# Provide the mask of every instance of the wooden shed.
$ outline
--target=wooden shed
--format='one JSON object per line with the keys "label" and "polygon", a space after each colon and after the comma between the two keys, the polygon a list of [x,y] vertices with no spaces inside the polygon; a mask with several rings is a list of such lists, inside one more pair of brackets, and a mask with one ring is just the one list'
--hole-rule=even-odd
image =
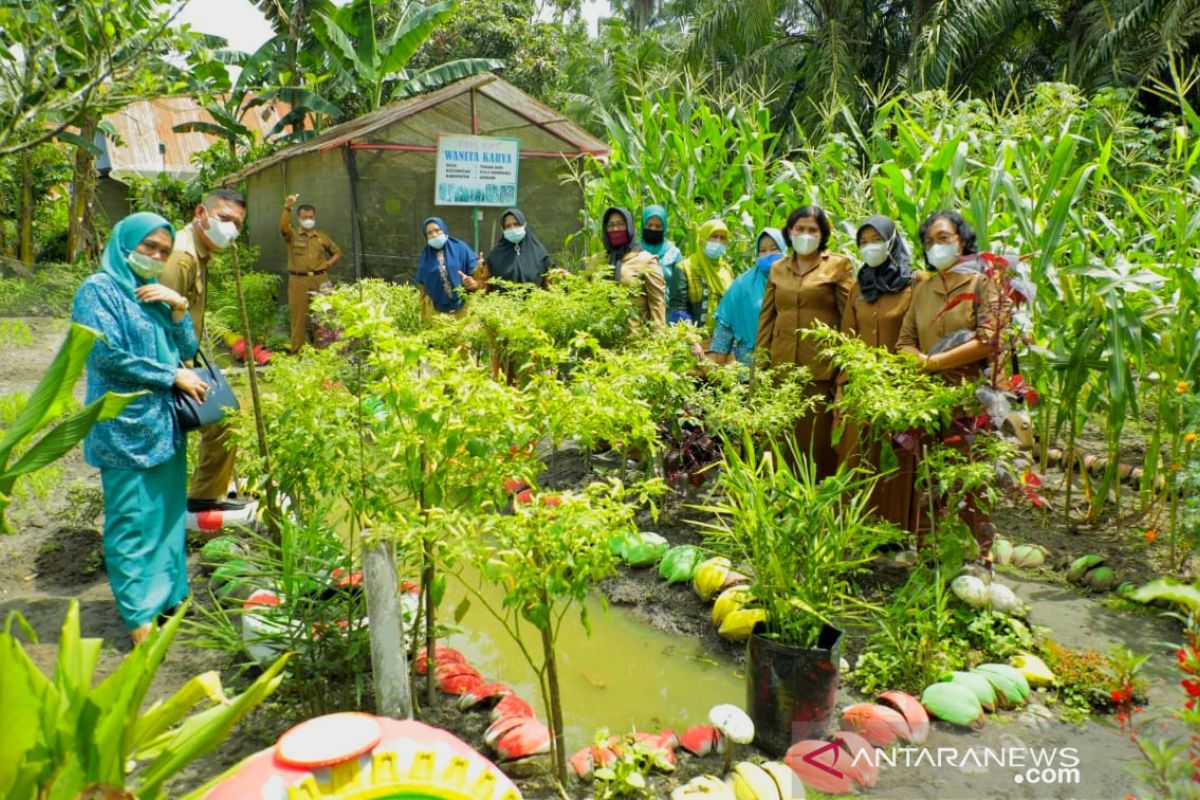
{"label": "wooden shed", "polygon": [[[286,255],[277,225],[285,196],[295,193],[316,207],[320,226],[342,246],[345,256],[335,270],[335,281],[372,276],[401,281],[412,279],[425,241],[420,222],[428,216],[443,217],[452,235],[473,244],[476,208],[435,204],[438,139],[441,135],[462,134],[519,139],[519,186],[515,205],[527,213],[530,225],[551,252],[561,251],[568,236],[579,231],[583,199],[580,186],[567,180],[578,160],[586,156],[606,157],[607,146],[565,117],[491,73],[482,73],[426,94],[409,98],[328,129],[315,138],[285,148],[225,178],[225,185],[245,184],[251,244],[262,248],[260,268],[278,272],[286,270]],[[501,207],[478,208],[478,247],[487,252],[499,236]]]}

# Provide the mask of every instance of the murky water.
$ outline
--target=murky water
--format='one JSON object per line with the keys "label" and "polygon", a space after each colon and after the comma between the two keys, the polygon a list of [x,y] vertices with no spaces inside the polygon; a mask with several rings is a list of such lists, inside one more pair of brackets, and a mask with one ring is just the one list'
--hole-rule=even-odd
{"label": "murky water", "polygon": [[[706,650],[699,641],[655,630],[623,608],[610,607],[606,613],[596,599],[589,598],[591,636],[586,634],[575,613],[568,616],[560,636],[558,655],[567,748],[570,753],[591,743],[597,728],[606,727],[614,735],[634,730],[653,732],[667,726],[680,733],[693,724],[707,724],[708,709],[719,703],[744,704],[745,692],[743,675],[728,656]],[[491,614],[475,600],[460,625],[464,632],[449,636],[445,643],[463,653],[485,678],[508,683],[537,710],[540,720],[548,721],[535,678],[517,646]],[[468,592],[456,579],[450,577],[442,613],[447,615]],[[526,645],[540,659],[540,639],[532,625],[522,626],[532,638]],[[500,591],[487,586],[488,600],[499,605]]]}

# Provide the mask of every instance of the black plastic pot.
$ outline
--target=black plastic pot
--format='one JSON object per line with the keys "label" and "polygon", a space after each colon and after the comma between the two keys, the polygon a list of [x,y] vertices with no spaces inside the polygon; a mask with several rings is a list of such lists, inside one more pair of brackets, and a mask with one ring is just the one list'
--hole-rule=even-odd
{"label": "black plastic pot", "polygon": [[827,734],[835,711],[842,643],[842,631],[827,625],[822,628],[815,649],[781,644],[754,633],[749,639],[747,661],[747,710],[755,725],[755,744],[774,757],[781,757],[794,742],[804,739],[821,739]]}

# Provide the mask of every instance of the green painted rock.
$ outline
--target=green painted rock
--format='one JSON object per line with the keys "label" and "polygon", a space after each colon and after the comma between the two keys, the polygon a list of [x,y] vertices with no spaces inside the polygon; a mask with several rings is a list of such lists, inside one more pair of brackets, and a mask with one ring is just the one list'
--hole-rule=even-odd
{"label": "green painted rock", "polygon": [[670,584],[674,584],[691,581],[699,564],[703,561],[702,551],[698,547],[691,545],[680,545],[667,550],[659,564],[658,574]]}
{"label": "green painted rock", "polygon": [[957,725],[979,727],[985,722],[983,708],[974,692],[965,685],[953,682],[940,682],[929,685],[922,694],[921,703],[929,714],[937,718]]}
{"label": "green painted rock", "polygon": [[1091,554],[1080,557],[1073,561],[1067,572],[1067,579],[1072,582],[1077,583],[1081,583],[1086,573],[1093,568],[1103,564],[1104,559],[1098,555]]}
{"label": "green painted rock", "polygon": [[633,567],[646,567],[657,563],[669,547],[669,542],[659,534],[651,532],[640,532],[629,537],[626,541],[621,557]]}
{"label": "green painted rock", "polygon": [[974,673],[959,671],[955,671],[941,677],[943,681],[947,681],[965,686],[971,690],[985,711],[994,711],[996,704],[996,697],[994,688],[986,676]]}
{"label": "green painted rock", "polygon": [[1007,705],[1016,706],[1024,705],[1028,700],[1031,690],[1027,680],[1023,674],[1016,668],[1006,664],[981,664],[971,672],[984,675],[991,683],[997,694],[997,699]]}
{"label": "green painted rock", "polygon": [[1087,572],[1084,577],[1084,582],[1087,586],[1096,591],[1108,591],[1114,588],[1118,583],[1118,579],[1116,574],[1110,567],[1104,566],[1100,566]]}
{"label": "green painted rock", "polygon": [[210,566],[216,566],[240,557],[246,554],[245,546],[239,538],[234,536],[224,535],[215,538],[204,544],[201,550],[201,563]]}
{"label": "green painted rock", "polygon": [[215,594],[219,597],[224,597],[236,589],[249,572],[249,565],[241,559],[235,559],[226,562],[214,570],[210,580]]}

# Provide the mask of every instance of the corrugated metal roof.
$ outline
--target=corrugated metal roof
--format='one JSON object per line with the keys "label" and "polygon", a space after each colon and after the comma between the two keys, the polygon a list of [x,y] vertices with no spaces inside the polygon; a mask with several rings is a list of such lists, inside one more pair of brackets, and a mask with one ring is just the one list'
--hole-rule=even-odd
{"label": "corrugated metal roof", "polygon": [[[190,97],[175,96],[136,102],[104,118],[118,133],[119,141],[115,142],[104,137],[108,157],[98,161],[98,167],[111,169],[114,177],[133,174],[151,178],[164,171],[175,177],[186,178],[196,174],[197,170],[191,163],[191,156],[222,140],[217,136],[200,132],[175,132],[172,127],[187,121],[213,121],[211,116]],[[288,110],[285,104],[265,104],[246,113],[242,120],[243,124],[261,136],[271,129]],[[159,143],[164,144],[164,153],[159,151]]]}
{"label": "corrugated metal roof", "polygon": [[313,139],[287,147],[224,178],[222,182],[228,185],[296,156],[310,152],[330,149],[362,141],[371,134],[399,121],[420,113],[473,90],[508,108],[564,142],[568,147],[564,154],[608,155],[609,149],[606,144],[560,114],[492,73],[485,72],[462,80],[429,93],[402,100],[328,129]]}

